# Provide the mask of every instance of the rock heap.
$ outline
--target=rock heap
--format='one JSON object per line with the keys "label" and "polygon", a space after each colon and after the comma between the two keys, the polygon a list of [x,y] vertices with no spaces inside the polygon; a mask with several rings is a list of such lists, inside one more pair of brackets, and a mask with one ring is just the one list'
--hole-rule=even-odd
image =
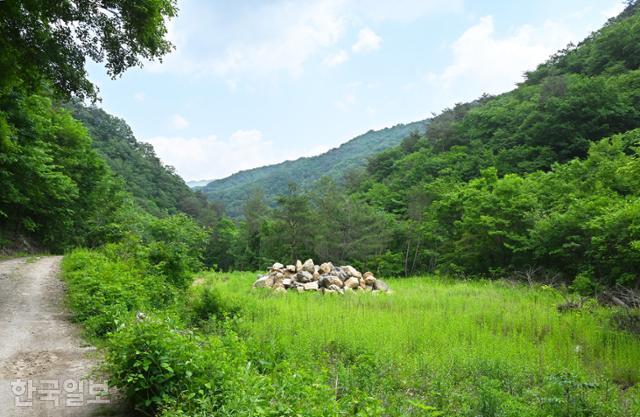
{"label": "rock heap", "polygon": [[267,275],[260,276],[252,286],[257,287],[266,287],[271,288],[276,292],[285,292],[289,290],[295,290],[299,292],[310,291],[319,291],[325,293],[343,293],[347,291],[357,291],[390,292],[389,285],[378,279],[370,272],[361,273],[350,265],[337,267],[330,262],[315,266],[313,260],[309,259],[303,263],[299,260],[293,265],[284,265],[276,262],[269,270]]}

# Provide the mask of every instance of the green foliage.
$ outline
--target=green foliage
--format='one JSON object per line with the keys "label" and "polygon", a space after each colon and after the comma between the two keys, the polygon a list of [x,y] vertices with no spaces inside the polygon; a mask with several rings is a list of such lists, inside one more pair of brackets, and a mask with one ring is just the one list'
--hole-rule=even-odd
{"label": "green foliage", "polygon": [[74,0],[62,2],[0,2],[0,190],[0,247],[13,246],[18,250],[31,245],[59,252],[74,246],[97,246],[122,239],[130,233],[137,233],[149,220],[139,207],[156,216],[186,212],[207,226],[216,222],[219,213],[200,195],[194,194],[170,168],[162,165],[149,145],[138,144],[125,123],[94,108],[86,108],[77,103],[64,106],[57,101],[89,97],[96,99],[96,89],[87,78],[84,66],[87,57],[97,62],[104,62],[110,75],[115,77],[144,60],[159,58],[171,50],[171,45],[166,39],[166,20],[174,17],[177,11],[174,0],[147,0],[140,2]]}
{"label": "green foliage", "polygon": [[190,274],[198,270],[202,265],[202,260],[206,237],[205,232],[195,221],[185,215],[177,215],[159,219],[154,219],[149,223],[145,238],[145,242],[148,249],[147,258],[153,269],[163,276],[177,287],[185,287],[189,282]]}
{"label": "green foliage", "polygon": [[36,1],[0,1],[0,90],[4,90],[8,85],[21,84],[38,90],[42,81],[51,82],[59,94],[96,97],[96,89],[88,79],[84,66],[87,56],[96,62],[105,62],[109,75],[115,78],[131,67],[138,65],[145,59],[159,58],[170,51],[172,46],[164,37],[167,33],[165,18],[175,17],[177,10],[174,0],[147,0],[140,2],[113,0],[106,2],[97,2],[89,0],[75,0],[58,2]]}
{"label": "green foliage", "polygon": [[[138,255],[120,244],[108,246],[103,253],[87,250],[77,250],[65,257],[63,263],[63,274],[69,286],[68,301],[76,319],[84,324],[87,334],[92,337],[102,337],[118,329],[121,324],[127,321],[132,312],[143,311],[152,306],[156,308],[166,307],[177,294],[162,276],[147,274],[143,266],[139,264],[140,260],[130,258]],[[125,251],[129,257],[123,256]]]}
{"label": "green foliage", "polygon": [[113,176],[104,162],[91,147],[91,140],[86,130],[65,110],[53,105],[49,97],[37,95],[27,95],[18,89],[0,95],[0,124],[3,128],[2,151],[0,155],[0,187],[3,191],[0,197],[0,229],[13,236],[23,234],[34,236],[51,249],[59,250],[68,246],[84,244],[93,245],[103,243],[107,227],[114,219],[114,213],[125,203],[126,197],[119,182]]}
{"label": "green foliage", "polygon": [[92,145],[106,161],[114,173],[123,179],[125,189],[132,194],[137,204],[152,215],[161,216],[183,212],[195,218],[204,225],[213,225],[219,216],[219,210],[207,201],[203,194],[193,192],[175,172],[172,167],[163,165],[155,153],[151,145],[137,141],[130,128],[124,120],[115,117],[96,107],[86,107],[79,103],[72,103],[67,105],[75,118],[84,124],[93,138]]}
{"label": "green foliage", "polygon": [[278,196],[275,209],[269,209],[261,192],[254,193],[244,205],[245,220],[236,225],[227,219],[216,224],[213,229],[205,263],[223,270],[237,269],[248,270],[263,269],[277,261],[292,261],[311,257],[317,260],[350,263],[362,268],[372,265],[374,257],[381,255],[393,232],[391,216],[372,206],[359,202],[356,197],[348,195],[347,191],[328,177],[322,177],[313,192],[302,192],[292,184],[288,194]]}

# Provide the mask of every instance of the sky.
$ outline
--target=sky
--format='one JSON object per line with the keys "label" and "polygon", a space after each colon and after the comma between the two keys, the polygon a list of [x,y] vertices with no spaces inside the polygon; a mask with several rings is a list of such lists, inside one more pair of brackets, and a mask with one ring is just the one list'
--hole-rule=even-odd
{"label": "sky", "polygon": [[148,62],[141,68],[132,68],[120,78],[111,80],[101,64],[89,63],[90,79],[100,88],[101,108],[127,121],[140,141],[151,143],[164,163],[173,166],[185,180],[219,179],[241,170],[308,156],[320,154],[366,131],[424,119],[458,102],[469,101],[484,93],[495,94],[511,90],[524,74],[570,42],[577,43],[623,9],[622,0],[392,0],[242,0],[178,0],[179,16],[168,23],[168,36],[176,49],[161,62]]}

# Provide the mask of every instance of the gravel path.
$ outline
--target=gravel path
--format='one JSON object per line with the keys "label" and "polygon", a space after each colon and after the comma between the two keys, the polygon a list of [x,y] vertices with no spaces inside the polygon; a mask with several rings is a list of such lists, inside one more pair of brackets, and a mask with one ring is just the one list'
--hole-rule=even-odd
{"label": "gravel path", "polygon": [[[80,337],[80,329],[69,321],[69,316],[64,307],[64,286],[58,276],[61,257],[56,256],[34,258],[21,258],[0,262],[0,417],[28,416],[65,417],[108,416],[124,416],[121,407],[116,407],[108,398],[96,396],[96,392],[103,388],[97,384],[104,384],[104,379],[91,373],[98,361],[98,354],[94,348],[86,344]],[[106,399],[110,404],[97,404],[88,402]],[[15,391],[24,393],[16,399]],[[18,407],[16,401],[27,404]]]}

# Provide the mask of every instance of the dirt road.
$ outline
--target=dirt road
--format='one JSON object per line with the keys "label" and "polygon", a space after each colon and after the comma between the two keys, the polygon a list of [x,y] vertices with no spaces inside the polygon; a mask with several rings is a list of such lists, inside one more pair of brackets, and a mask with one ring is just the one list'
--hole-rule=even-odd
{"label": "dirt road", "polygon": [[[103,378],[91,374],[98,357],[96,350],[81,340],[79,328],[70,322],[68,314],[64,308],[64,287],[58,276],[61,257],[50,256],[35,258],[22,258],[0,262],[0,417],[26,416],[72,417],[123,415],[109,399],[95,395],[104,388],[98,384],[104,384]],[[97,400],[108,400],[108,404],[92,403]]]}

